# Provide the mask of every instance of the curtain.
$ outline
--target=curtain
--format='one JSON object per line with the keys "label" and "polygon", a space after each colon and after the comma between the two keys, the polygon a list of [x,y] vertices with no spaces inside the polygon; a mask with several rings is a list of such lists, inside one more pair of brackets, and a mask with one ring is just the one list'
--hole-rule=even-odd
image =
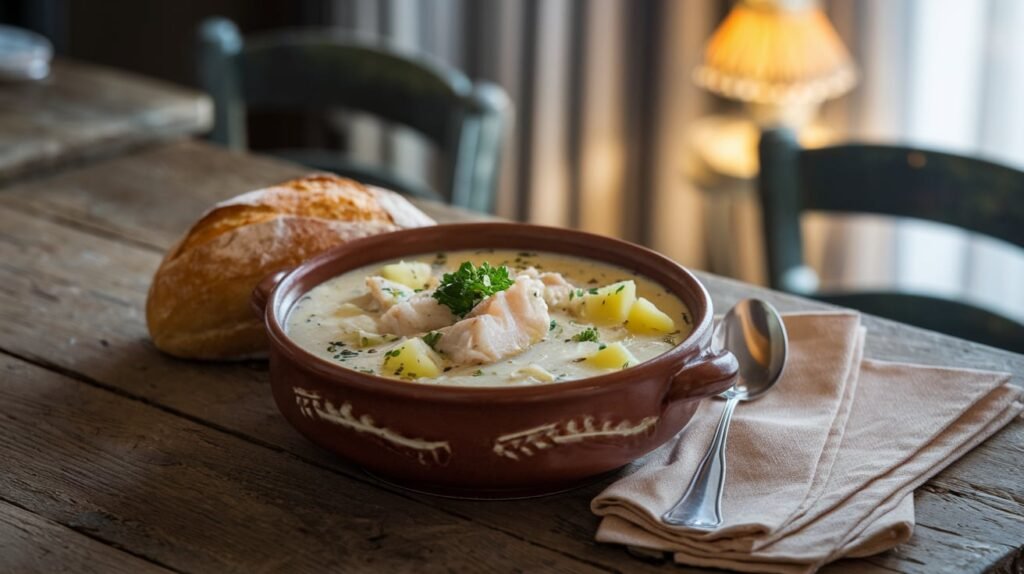
{"label": "curtain", "polygon": [[[329,11],[330,22],[429,53],[477,78],[494,81],[505,87],[516,107],[514,129],[505,151],[498,204],[498,215],[552,225],[566,225],[646,243],[690,266],[704,267],[708,259],[706,198],[687,180],[688,128],[694,120],[725,105],[693,85],[691,72],[700,60],[704,43],[732,4],[726,0],[332,0]],[[823,5],[861,68],[861,83],[850,95],[823,106],[823,121],[848,139],[900,142],[985,156],[1024,167],[1024,47],[1024,2],[1013,0],[824,0]],[[808,259],[829,286],[892,285],[962,297],[1024,318],[1024,261],[1006,245],[939,226],[878,218],[830,218],[811,216],[806,223]],[[429,172],[430,154],[414,134],[386,132],[371,122],[355,121],[353,143],[365,159],[386,159],[414,175]],[[741,219],[749,237],[735,240],[758,246],[756,205]]]}
{"label": "curtain", "polygon": [[[516,107],[513,133],[505,150],[497,214],[547,225],[566,225],[654,245],[690,265],[700,266],[703,258],[700,194],[686,183],[682,167],[687,122],[707,111],[714,102],[691,83],[691,71],[700,58],[703,42],[729,7],[725,1],[682,2],[667,0],[334,0],[329,11],[331,23],[428,53],[466,72],[470,77],[498,82],[509,94]],[[355,134],[351,142],[361,159],[391,161],[414,176],[428,170],[429,154],[413,134],[392,134],[368,120],[348,121]]]}

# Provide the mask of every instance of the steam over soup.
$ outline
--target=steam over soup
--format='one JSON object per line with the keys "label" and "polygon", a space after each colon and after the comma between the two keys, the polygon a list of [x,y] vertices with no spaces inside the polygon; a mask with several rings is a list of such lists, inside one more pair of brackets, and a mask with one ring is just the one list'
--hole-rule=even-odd
{"label": "steam over soup", "polygon": [[294,305],[287,319],[287,333],[298,345],[323,358],[356,371],[427,384],[498,386],[550,383],[593,376],[633,366],[668,351],[690,333],[693,320],[682,302],[658,283],[618,267],[587,259],[559,254],[498,250],[476,250],[424,255],[371,265],[342,274],[315,287]]}

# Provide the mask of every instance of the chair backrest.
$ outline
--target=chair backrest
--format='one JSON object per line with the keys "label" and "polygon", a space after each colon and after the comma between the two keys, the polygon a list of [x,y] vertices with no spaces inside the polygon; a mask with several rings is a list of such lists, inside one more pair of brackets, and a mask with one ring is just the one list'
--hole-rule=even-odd
{"label": "chair backrest", "polygon": [[199,82],[210,92],[216,105],[212,140],[237,149],[246,148],[246,110],[322,109],[341,108],[361,111],[417,131],[437,147],[446,161],[441,176],[443,195],[454,204],[484,211],[492,209],[502,138],[510,103],[502,88],[483,82],[474,85],[462,72],[420,55],[406,53],[335,30],[317,29],[275,32],[244,40],[233,22],[222,18],[212,18],[202,23],[200,30]]}
{"label": "chair backrest", "polygon": [[[848,213],[869,213],[936,221],[996,238],[1024,248],[1024,172],[979,159],[904,147],[853,144],[803,150],[790,130],[776,129],[763,132],[759,148],[760,170],[758,186],[762,207],[769,277],[772,288],[815,296],[833,302],[872,307],[863,311],[892,316],[885,309],[897,309],[893,302],[899,299],[902,312],[898,319],[919,324],[927,322],[910,320],[906,314],[915,309],[923,313],[940,305],[937,298],[890,293],[852,294],[815,294],[816,280],[804,263],[800,216],[803,210]],[[958,308],[956,314],[966,318],[970,314]],[[984,320],[988,324],[993,322],[990,312]],[[935,329],[934,321],[929,320],[926,325]]]}

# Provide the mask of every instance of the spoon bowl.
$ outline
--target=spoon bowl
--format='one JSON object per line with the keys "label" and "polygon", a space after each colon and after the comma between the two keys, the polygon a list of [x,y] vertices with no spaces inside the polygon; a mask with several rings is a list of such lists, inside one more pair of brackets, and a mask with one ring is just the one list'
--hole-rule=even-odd
{"label": "spoon bowl", "polygon": [[787,338],[784,325],[778,312],[768,303],[758,299],[745,299],[740,301],[726,313],[716,327],[712,343],[714,350],[727,349],[736,356],[739,366],[739,373],[735,385],[721,394],[722,398],[736,397],[741,401],[755,400],[766,393],[778,381],[784,368],[787,352]]}

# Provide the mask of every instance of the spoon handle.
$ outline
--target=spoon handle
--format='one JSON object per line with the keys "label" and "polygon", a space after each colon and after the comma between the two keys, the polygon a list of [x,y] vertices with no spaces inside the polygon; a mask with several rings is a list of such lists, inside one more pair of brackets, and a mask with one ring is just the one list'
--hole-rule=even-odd
{"label": "spoon handle", "polygon": [[661,517],[664,522],[671,525],[682,526],[705,530],[711,530],[718,527],[722,522],[721,500],[726,471],[725,451],[727,435],[734,410],[739,401],[738,397],[730,397],[726,403],[712,441],[686,491],[677,503]]}

